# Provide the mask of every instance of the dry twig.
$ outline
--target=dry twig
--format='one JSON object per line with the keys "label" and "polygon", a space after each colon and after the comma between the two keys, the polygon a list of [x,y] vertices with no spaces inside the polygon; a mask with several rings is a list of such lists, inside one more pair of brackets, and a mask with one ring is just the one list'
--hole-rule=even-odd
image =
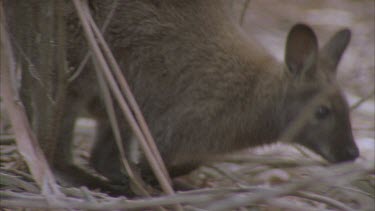
{"label": "dry twig", "polygon": [[[104,40],[100,31],[97,27],[88,11],[87,3],[82,5],[82,1],[76,0],[72,0],[75,6],[86,36],[97,63],[103,72],[103,74],[107,80],[109,86],[120,106],[136,136],[140,142],[140,144],[145,153],[146,157],[150,164],[163,190],[169,194],[174,194],[167,171],[146,124],[138,106],[122,73],[109,48]],[[111,73],[110,68],[112,68],[120,82],[121,92],[119,86]],[[123,97],[122,93],[125,93],[126,101]],[[131,107],[127,104],[128,101]]]}
{"label": "dry twig", "polygon": [[245,0],[245,2],[241,12],[240,21],[240,25],[243,25],[244,19],[246,12],[247,9],[249,5],[250,1],[251,0]]}
{"label": "dry twig", "polygon": [[13,85],[11,83],[15,81],[10,77],[12,76],[11,71],[15,71],[14,68],[15,61],[12,56],[12,51],[9,38],[6,32],[4,20],[5,20],[4,12],[2,4],[0,4],[0,12],[1,20],[0,24],[1,42],[1,69],[1,96],[11,121],[16,139],[16,143],[19,151],[27,163],[36,182],[41,189],[44,195],[49,199],[54,200],[54,197],[62,195],[57,185],[54,177],[49,167],[46,159],[31,128],[23,107],[19,100],[19,96]]}

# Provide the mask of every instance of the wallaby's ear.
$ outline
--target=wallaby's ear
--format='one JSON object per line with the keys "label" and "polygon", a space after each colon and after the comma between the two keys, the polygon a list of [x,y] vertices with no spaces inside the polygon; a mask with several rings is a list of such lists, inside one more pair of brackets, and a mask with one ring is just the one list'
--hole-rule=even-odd
{"label": "wallaby's ear", "polygon": [[309,78],[315,74],[317,64],[318,56],[318,42],[315,34],[312,29],[308,26],[304,24],[297,24],[293,26],[287,38],[285,53],[285,62],[288,70],[292,75],[300,77],[301,76]]}
{"label": "wallaby's ear", "polygon": [[342,55],[351,39],[351,31],[348,29],[345,29],[338,31],[325,45],[322,49],[320,54],[321,58],[328,67],[327,69],[329,69],[334,74],[336,73],[336,69]]}

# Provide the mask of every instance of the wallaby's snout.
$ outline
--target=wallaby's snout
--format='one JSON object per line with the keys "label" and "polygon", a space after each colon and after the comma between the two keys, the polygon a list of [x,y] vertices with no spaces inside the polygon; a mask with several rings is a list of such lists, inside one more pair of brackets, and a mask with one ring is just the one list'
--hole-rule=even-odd
{"label": "wallaby's snout", "polygon": [[[334,133],[336,137],[331,140],[330,141],[328,154],[325,156],[328,161],[333,163],[337,163],[349,161],[353,161],[357,158],[359,157],[359,150],[355,142],[355,140],[352,133],[352,129],[350,123],[348,115],[348,110],[344,110],[346,111],[340,115],[343,116],[347,115],[348,116],[344,119],[348,119],[346,121],[342,121],[336,124],[340,124],[345,126],[343,127],[336,127],[337,132]],[[340,120],[340,117],[336,117],[339,118]]]}
{"label": "wallaby's snout", "polygon": [[[300,143],[311,149],[315,152],[320,155],[330,163],[338,163],[350,161],[353,161],[359,157],[359,150],[352,135],[351,128],[344,129],[336,126],[332,127],[328,127],[322,123],[323,129],[321,129],[323,135],[317,133],[312,139],[306,138],[304,141],[308,143]],[[326,135],[325,129],[327,131],[331,131],[332,135]],[[336,122],[335,124],[341,124],[344,122]]]}
{"label": "wallaby's snout", "polygon": [[358,147],[354,144],[350,145],[352,146],[348,146],[340,151],[339,152],[336,156],[336,159],[331,162],[338,162],[353,161],[359,157],[359,151]]}
{"label": "wallaby's snout", "polygon": [[329,162],[332,163],[338,163],[356,160],[359,156],[359,150],[353,140],[352,143],[348,144],[342,144],[346,146],[333,146],[333,148],[322,148],[318,146],[309,146],[308,144],[308,148],[312,149],[312,150],[320,155]]}
{"label": "wallaby's snout", "polygon": [[356,160],[359,156],[359,150],[354,141],[354,139],[351,139],[346,142],[332,146],[326,149],[318,148],[315,151],[328,161],[328,162],[333,163],[338,163]]}
{"label": "wallaby's snout", "polygon": [[[355,160],[359,155],[359,150],[354,139],[350,122],[349,111],[348,105],[344,97],[340,94],[338,90],[334,89],[329,93],[322,91],[318,91],[313,94],[304,92],[302,93],[291,93],[299,99],[292,99],[288,104],[288,109],[286,109],[286,113],[290,126],[286,131],[287,132],[290,130],[295,133],[291,136],[291,141],[303,145],[321,156],[329,162],[336,163]],[[309,89],[311,88],[306,88],[310,92],[314,92]],[[313,98],[309,100],[306,98]]]}

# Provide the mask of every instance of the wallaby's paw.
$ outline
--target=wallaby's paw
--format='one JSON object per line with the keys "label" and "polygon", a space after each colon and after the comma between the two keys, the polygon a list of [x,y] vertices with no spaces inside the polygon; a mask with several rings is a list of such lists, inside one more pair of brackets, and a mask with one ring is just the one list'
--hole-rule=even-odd
{"label": "wallaby's paw", "polygon": [[106,193],[111,196],[119,196],[134,197],[135,195],[129,187],[129,185],[124,183],[120,184],[111,182],[105,179],[103,179],[88,172],[74,165],[66,165],[66,166],[55,169],[54,170],[57,179],[60,184],[64,186],[85,186],[92,190],[98,190],[102,192]]}

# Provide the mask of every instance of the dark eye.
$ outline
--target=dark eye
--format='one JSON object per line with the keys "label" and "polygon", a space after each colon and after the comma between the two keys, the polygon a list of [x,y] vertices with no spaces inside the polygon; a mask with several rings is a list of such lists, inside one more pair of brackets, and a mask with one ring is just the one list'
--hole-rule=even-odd
{"label": "dark eye", "polygon": [[319,106],[315,112],[315,116],[319,119],[323,119],[327,117],[331,112],[331,111],[328,107],[324,106]]}

